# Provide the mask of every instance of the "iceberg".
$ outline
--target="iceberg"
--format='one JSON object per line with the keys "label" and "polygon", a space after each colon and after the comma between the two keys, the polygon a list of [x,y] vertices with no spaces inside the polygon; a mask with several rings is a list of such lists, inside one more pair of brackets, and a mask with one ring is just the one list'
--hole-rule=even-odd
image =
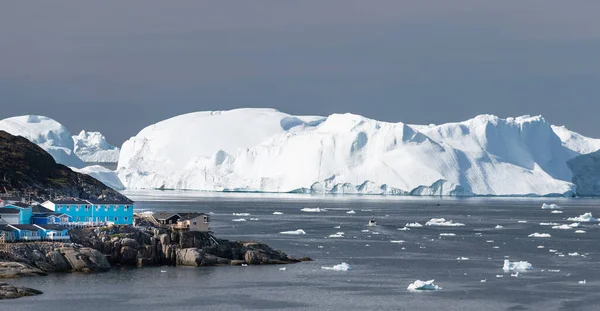
{"label": "iceberg", "polygon": [[431,280],[427,281],[416,280],[406,288],[410,291],[422,291],[439,290],[442,288],[434,284],[435,280]]}
{"label": "iceberg", "polygon": [[232,213],[233,216],[250,216],[250,213]]}
{"label": "iceberg", "polygon": [[345,234],[344,232],[337,232],[337,233],[329,235],[329,238],[343,238]]}
{"label": "iceberg", "polygon": [[322,270],[326,270],[341,271],[345,271],[352,270],[352,267],[348,264],[345,262],[340,263],[342,264],[338,264],[331,267],[321,267]]}
{"label": "iceberg", "polygon": [[246,222],[246,219],[242,218],[238,218],[240,219],[234,219],[231,221],[236,222]]}
{"label": "iceberg", "polygon": [[119,148],[112,145],[107,142],[105,137],[99,132],[91,132],[81,131],[78,135],[72,136],[74,143],[74,148],[73,150],[78,157],[85,162],[90,163],[117,163],[119,158]]}
{"label": "iceberg", "polygon": [[577,222],[599,222],[599,220],[593,217],[592,214],[593,213],[587,212],[589,213],[585,213],[577,217],[572,217],[567,219],[567,220]]}
{"label": "iceberg", "polygon": [[526,261],[516,261],[512,262],[508,260],[504,260],[503,270],[506,272],[513,271],[521,272],[525,271],[532,270],[534,269],[533,265]]}
{"label": "iceberg", "polygon": [[404,240],[392,240],[389,242],[397,244],[401,244],[405,242]]}
{"label": "iceberg", "polygon": [[555,204],[549,204],[543,203],[542,208],[543,209],[549,209],[553,210],[557,209],[561,209],[561,207],[559,205]]}
{"label": "iceberg", "polygon": [[426,223],[425,225],[428,226],[437,226],[452,227],[465,226],[464,224],[460,223],[455,223],[451,220],[446,221],[444,218],[433,218],[427,222]]}
{"label": "iceberg", "polygon": [[412,222],[414,223],[408,223],[404,226],[407,228],[418,228],[423,227],[423,225],[417,222]]}
{"label": "iceberg", "polygon": [[0,120],[0,129],[14,135],[23,137],[38,145],[52,156],[57,163],[76,168],[83,168],[85,164],[74,152],[74,143],[71,133],[60,123],[48,117],[32,115],[26,115]]}
{"label": "iceberg", "polygon": [[[401,122],[383,122],[352,114],[335,114],[325,117],[294,116],[271,109],[236,109],[228,111],[214,111],[196,112],[174,117],[148,126],[122,145],[119,158],[118,175],[127,189],[176,189],[214,191],[233,191],[396,195],[447,195],[451,196],[496,195],[526,196],[535,195],[573,195],[576,188],[571,181],[573,176],[566,162],[588,150],[578,142],[563,143],[547,120],[540,116],[527,116],[503,119],[490,115],[481,115],[465,121],[425,127],[409,125]],[[584,136],[580,141],[589,141]]]}
{"label": "iceberg", "polygon": [[563,212],[559,210],[554,210],[550,213],[555,214],[562,214]]}
{"label": "iceberg", "polygon": [[439,236],[456,236],[456,234],[452,233],[440,233]]}
{"label": "iceberg", "polygon": [[504,227],[500,225],[496,225],[495,228],[496,229],[503,229]]}
{"label": "iceberg", "polygon": [[306,233],[305,231],[301,229],[298,229],[294,231],[288,231],[280,232],[280,234],[291,235],[305,235]]}
{"label": "iceberg", "polygon": [[544,233],[539,233],[535,232],[537,233],[533,233],[529,235],[528,236],[528,237],[541,238],[550,238],[551,236],[550,234]]}
{"label": "iceberg", "polygon": [[563,225],[553,226],[552,229],[556,229],[567,230],[573,229],[570,225],[564,224]]}
{"label": "iceberg", "polygon": [[285,213],[279,212],[273,212],[273,215],[282,215]]}
{"label": "iceberg", "polygon": [[351,211],[347,211],[346,214],[353,214],[357,213],[353,210],[349,210]]}
{"label": "iceberg", "polygon": [[583,234],[587,232],[583,230],[576,230],[575,233],[579,234]]}
{"label": "iceberg", "polygon": [[70,169],[76,172],[85,174],[90,176],[98,180],[107,186],[116,190],[124,190],[125,188],[121,181],[115,172],[104,167],[99,165],[93,165],[91,166],[87,166],[83,168],[79,169],[75,167],[70,167]]}
{"label": "iceberg", "polygon": [[561,223],[549,222],[541,222],[540,225],[543,226],[559,226],[560,224]]}

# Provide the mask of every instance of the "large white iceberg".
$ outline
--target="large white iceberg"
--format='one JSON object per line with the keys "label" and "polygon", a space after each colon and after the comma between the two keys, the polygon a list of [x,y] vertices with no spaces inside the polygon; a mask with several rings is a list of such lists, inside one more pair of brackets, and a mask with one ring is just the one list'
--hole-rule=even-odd
{"label": "large white iceberg", "polygon": [[342,264],[338,264],[331,267],[321,267],[322,270],[326,270],[341,271],[345,271],[352,270],[352,268],[348,263],[344,262],[340,263]]}
{"label": "large white iceberg", "polygon": [[416,281],[410,284],[407,289],[410,291],[419,291],[438,290],[442,288],[434,284],[435,280],[431,280],[427,281],[416,280]]}
{"label": "large white iceberg", "polygon": [[23,137],[38,145],[52,156],[56,162],[70,167],[81,168],[85,166],[84,162],[73,152],[74,144],[71,134],[62,124],[48,117],[32,115],[26,115],[0,120],[0,129],[14,135]]}
{"label": "large white iceberg", "polygon": [[591,212],[587,212],[589,213],[585,213],[577,217],[573,217],[567,219],[570,221],[579,222],[599,222],[599,220],[593,217]]}
{"label": "large white iceberg", "polygon": [[428,222],[427,221],[425,225],[430,226],[435,226],[452,227],[465,226],[464,224],[460,223],[456,223],[451,220],[447,220],[443,218],[432,218]]}
{"label": "large white iceberg", "polygon": [[103,183],[107,186],[112,188],[116,190],[121,190],[125,189],[124,185],[123,185],[115,172],[104,167],[99,165],[93,165],[91,166],[87,166],[83,168],[79,169],[71,166],[71,170],[81,173],[89,175],[93,177]]}
{"label": "large white iceberg", "polygon": [[516,261],[512,262],[508,260],[504,260],[503,270],[506,272],[513,271],[521,272],[524,271],[532,270],[534,269],[533,265],[526,261]]}
{"label": "large white iceberg", "polygon": [[117,163],[119,158],[119,148],[112,145],[107,142],[105,137],[99,132],[87,132],[82,130],[78,135],[72,136],[74,143],[74,151],[77,156],[85,162],[92,163],[90,162],[99,163]]}
{"label": "large white iceberg", "polygon": [[175,117],[149,126],[123,144],[120,155],[118,175],[128,189],[183,189],[217,191],[245,191],[323,193],[401,194],[420,195],[572,195],[575,188],[571,181],[572,175],[565,162],[588,149],[579,149],[579,144],[564,144],[544,118],[528,116],[504,119],[489,115],[482,115],[463,122],[426,127],[379,121],[352,114],[336,114],[325,117],[310,117],[294,116],[270,109],[237,109],[229,111],[196,112]]}

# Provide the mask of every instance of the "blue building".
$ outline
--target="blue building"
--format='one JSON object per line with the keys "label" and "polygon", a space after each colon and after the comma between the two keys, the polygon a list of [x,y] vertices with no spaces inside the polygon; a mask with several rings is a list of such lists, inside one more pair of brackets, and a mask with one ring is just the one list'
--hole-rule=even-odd
{"label": "blue building", "polygon": [[41,240],[42,236],[42,229],[39,228],[33,225],[21,224],[16,224],[14,225],[8,225],[8,227],[15,229],[16,240],[29,241],[34,241]]}
{"label": "blue building", "polygon": [[3,219],[2,223],[9,224],[30,224],[32,215],[32,207],[27,204],[18,202],[5,205],[0,208],[0,219]]}
{"label": "blue building", "polygon": [[6,242],[12,242],[16,241],[16,235],[17,231],[16,229],[4,224],[0,224],[0,239]]}
{"label": "blue building", "polygon": [[53,200],[42,203],[43,206],[59,214],[65,214],[72,217],[72,223],[99,224],[106,224],[129,225],[133,224],[133,213],[134,203],[130,201],[111,201],[91,200],[69,199],[63,199],[59,200]]}
{"label": "blue building", "polygon": [[32,208],[32,219],[31,217],[32,224],[67,224],[72,222],[73,218],[66,214],[61,213],[57,213],[51,210],[40,205],[33,205]]}
{"label": "blue building", "polygon": [[61,241],[70,240],[70,236],[67,228],[63,226],[54,224],[43,224],[37,225],[33,225],[40,229],[41,236],[42,240]]}

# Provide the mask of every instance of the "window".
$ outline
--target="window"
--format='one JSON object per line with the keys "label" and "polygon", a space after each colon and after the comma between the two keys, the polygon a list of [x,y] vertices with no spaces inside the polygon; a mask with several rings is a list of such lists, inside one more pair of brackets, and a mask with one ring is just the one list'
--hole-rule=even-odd
{"label": "window", "polygon": [[124,218],[125,223],[126,222],[128,221],[128,217],[126,215]]}
{"label": "window", "polygon": [[95,209],[97,211],[99,211],[100,207],[101,206],[96,206]]}
{"label": "window", "polygon": [[105,221],[109,221],[109,217],[107,215],[105,218]]}
{"label": "window", "polygon": [[124,211],[128,211],[129,207],[130,206],[125,206],[124,209]]}
{"label": "window", "polygon": [[76,218],[76,221],[80,221],[80,217],[78,215]]}
{"label": "window", "polygon": [[114,205],[116,206],[113,206],[113,211],[116,211],[114,212],[118,211],[118,206]]}
{"label": "window", "polygon": [[208,223],[209,221],[209,217],[208,216],[204,216],[204,223]]}
{"label": "window", "polygon": [[88,204],[87,206],[86,204],[85,209],[86,212],[89,211],[90,206]]}
{"label": "window", "polygon": [[118,217],[114,217],[114,222],[117,222],[118,221]]}
{"label": "window", "polygon": [[193,224],[194,225],[196,225],[198,223],[194,221]]}
{"label": "window", "polygon": [[78,205],[77,205],[75,210],[78,211],[80,210],[80,206]]}
{"label": "window", "polygon": [[57,209],[56,207],[57,211],[60,211],[61,210],[61,206],[59,205],[57,205]]}
{"label": "window", "polygon": [[70,211],[70,207],[68,204],[66,207],[67,212],[68,211]]}
{"label": "window", "polygon": [[109,206],[107,205],[104,207],[104,211],[108,211],[109,210]]}

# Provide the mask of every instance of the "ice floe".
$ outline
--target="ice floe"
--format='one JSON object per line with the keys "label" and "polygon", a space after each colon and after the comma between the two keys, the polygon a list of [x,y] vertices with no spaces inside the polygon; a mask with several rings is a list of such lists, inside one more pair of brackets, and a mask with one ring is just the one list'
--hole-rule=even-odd
{"label": "ice floe", "polygon": [[503,229],[504,227],[500,225],[496,225],[495,228],[496,229]]}
{"label": "ice floe", "polygon": [[572,253],[568,253],[569,256],[574,257],[581,256],[578,252],[574,252]]}
{"label": "ice floe", "polygon": [[345,234],[344,232],[337,232],[337,233],[329,235],[329,238],[343,238]]}
{"label": "ice floe", "polygon": [[305,231],[301,229],[298,229],[294,231],[288,231],[280,232],[280,234],[293,235],[303,235],[307,233]]}
{"label": "ice floe", "polygon": [[457,257],[456,260],[459,261],[466,261],[471,260],[467,257]]}
{"label": "ice floe", "polygon": [[558,210],[554,210],[550,213],[555,214],[561,214],[564,212],[559,210]]}
{"label": "ice floe", "polygon": [[527,221],[525,220],[521,220],[517,221],[517,223],[527,223]]}
{"label": "ice floe", "polygon": [[560,224],[561,223],[551,222],[541,222],[540,225],[543,226],[559,226]]}
{"label": "ice floe", "polygon": [[273,212],[273,215],[282,215],[285,213],[279,212],[275,211],[277,212]]}
{"label": "ice floe", "polygon": [[404,226],[407,228],[418,228],[423,227],[423,225],[417,222],[412,222],[414,223],[408,223]]}
{"label": "ice floe", "polygon": [[342,227],[339,225],[338,226],[334,226],[334,229],[338,229]]}
{"label": "ice floe", "polygon": [[479,281],[482,283],[486,283],[487,281],[487,279],[483,279]]}
{"label": "ice floe", "polygon": [[582,280],[577,283],[579,284],[586,284],[586,280]]}
{"label": "ice floe", "polygon": [[503,270],[506,272],[513,271],[523,271],[532,270],[534,269],[533,265],[526,261],[516,261],[512,262],[508,260],[504,260]]}
{"label": "ice floe", "polygon": [[409,285],[407,289],[410,291],[424,291],[435,290],[439,290],[442,288],[432,282],[436,281],[434,280],[430,280],[426,281],[416,280],[416,281]]}
{"label": "ice floe", "polygon": [[396,230],[403,231],[408,231],[411,229],[408,227],[401,227],[403,228],[399,228]]}
{"label": "ice floe", "polygon": [[348,263],[344,262],[340,263],[342,264],[338,264],[331,267],[321,267],[322,270],[326,270],[341,271],[345,271],[352,270],[352,268]]}
{"label": "ice floe", "polygon": [[587,232],[583,230],[577,230],[573,233],[583,234]]}
{"label": "ice floe", "polygon": [[250,213],[232,213],[233,216],[250,216]]}
{"label": "ice floe", "polygon": [[566,224],[562,224],[564,225],[554,226],[553,225],[552,229],[556,229],[567,230],[573,229],[572,227]]}
{"label": "ice floe", "polygon": [[389,242],[394,243],[400,244],[406,242],[403,240],[392,240]]}
{"label": "ice floe", "polygon": [[445,218],[432,218],[428,222],[427,221],[425,225],[430,226],[441,226],[452,227],[465,226],[465,224],[461,223],[456,223],[451,220],[445,220]]}
{"label": "ice floe", "polygon": [[367,233],[370,231],[367,229],[363,230],[361,230],[361,232],[366,233]]}
{"label": "ice floe", "polygon": [[280,271],[286,271],[286,267],[281,267],[283,268],[279,268]]}
{"label": "ice floe", "polygon": [[528,237],[541,238],[550,238],[551,236],[550,234],[546,233],[539,233],[535,232],[537,233],[533,233],[529,235],[528,236]]}
{"label": "ice floe", "polygon": [[542,249],[546,248],[542,245],[537,246],[538,249]]}
{"label": "ice floe", "polygon": [[240,219],[234,219],[231,221],[238,222],[244,222],[247,220],[243,218],[238,218]]}
{"label": "ice floe", "polygon": [[592,214],[593,213],[587,212],[589,213],[585,213],[577,217],[573,217],[567,219],[570,221],[579,222],[599,222],[599,220],[593,217]]}
{"label": "ice floe", "polygon": [[251,221],[258,221],[261,219],[257,218],[250,218]]}
{"label": "ice floe", "polygon": [[440,233],[439,236],[456,236],[456,234],[452,233]]}
{"label": "ice floe", "polygon": [[542,206],[542,209],[550,209],[554,210],[557,209],[561,209],[562,207],[558,206],[560,205],[554,204],[548,204],[544,203]]}
{"label": "ice floe", "polygon": [[325,212],[326,210],[327,209],[322,209],[318,207],[316,208],[302,208],[301,211],[304,212]]}
{"label": "ice floe", "polygon": [[355,214],[357,213],[353,210],[349,210],[351,211],[347,211],[346,214]]}

